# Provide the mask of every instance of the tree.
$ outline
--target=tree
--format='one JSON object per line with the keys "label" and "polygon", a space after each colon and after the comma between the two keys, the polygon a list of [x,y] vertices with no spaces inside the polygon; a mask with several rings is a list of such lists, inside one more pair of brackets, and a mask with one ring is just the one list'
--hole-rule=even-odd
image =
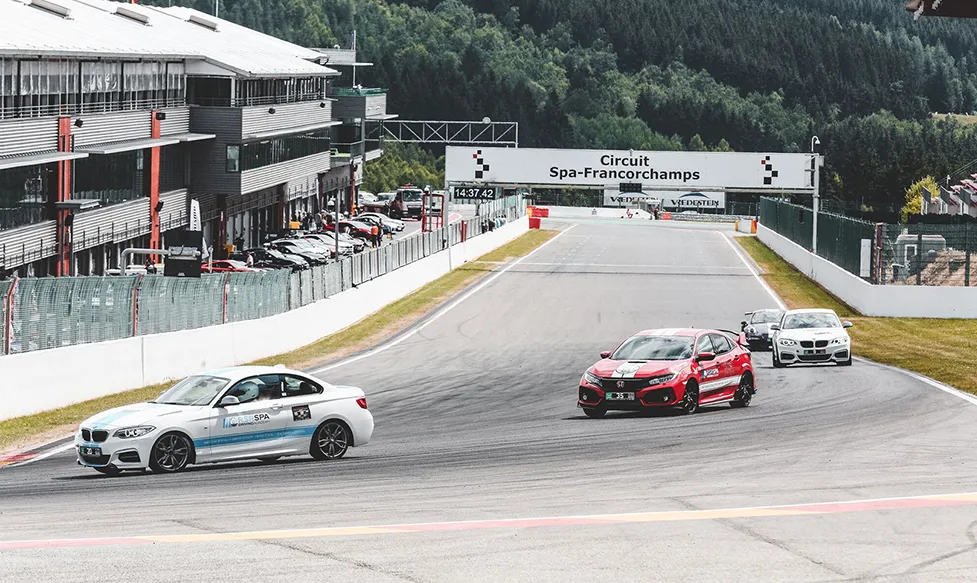
{"label": "tree", "polygon": [[688,149],[690,151],[701,152],[709,150],[699,134],[695,134],[689,142]]}
{"label": "tree", "polygon": [[918,214],[922,213],[922,200],[924,195],[929,199],[939,196],[939,187],[932,176],[926,176],[926,177],[912,184],[906,192],[905,199],[905,204],[902,209],[902,222],[907,222],[909,215]]}

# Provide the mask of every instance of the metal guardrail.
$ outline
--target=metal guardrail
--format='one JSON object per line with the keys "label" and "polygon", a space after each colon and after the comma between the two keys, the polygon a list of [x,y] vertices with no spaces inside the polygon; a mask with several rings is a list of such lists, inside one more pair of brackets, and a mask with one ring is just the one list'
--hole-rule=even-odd
{"label": "metal guardrail", "polygon": [[294,273],[284,270],[242,273],[205,274],[198,278],[175,278],[158,275],[21,278],[0,282],[0,354],[15,354],[66,346],[203,327],[272,316],[310,304],[380,277],[525,215],[525,207],[520,197],[510,197],[495,204],[477,217],[454,223],[430,232],[416,234],[332,263]]}

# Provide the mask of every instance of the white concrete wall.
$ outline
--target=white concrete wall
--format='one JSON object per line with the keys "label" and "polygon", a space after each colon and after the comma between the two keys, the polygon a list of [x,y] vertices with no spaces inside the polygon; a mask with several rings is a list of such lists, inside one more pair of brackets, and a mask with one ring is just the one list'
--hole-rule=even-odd
{"label": "white concrete wall", "polygon": [[287,352],[302,347],[341,330],[442,276],[457,267],[503,245],[528,231],[528,218],[523,217],[499,228],[416,262],[352,289],[307,306],[271,317],[202,328],[4,356],[0,360],[0,420],[57,408],[99,397],[183,377],[203,370],[241,364]]}
{"label": "white concrete wall", "polygon": [[888,317],[944,318],[977,318],[977,288],[943,286],[873,285],[818,256],[759,223],[756,234],[760,240],[800,271],[852,307],[867,316]]}
{"label": "white concrete wall", "polygon": [[[536,205],[540,208],[544,208],[549,209],[549,218],[618,218],[626,218],[627,208],[621,208],[579,207],[571,207],[544,205]],[[645,211],[638,209],[630,209],[632,214],[632,220],[639,219],[648,221],[651,215]]]}

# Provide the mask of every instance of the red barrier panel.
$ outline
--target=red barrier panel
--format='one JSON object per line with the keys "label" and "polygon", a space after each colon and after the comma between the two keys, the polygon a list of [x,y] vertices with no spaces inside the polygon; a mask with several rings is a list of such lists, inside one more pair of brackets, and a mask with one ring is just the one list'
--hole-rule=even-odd
{"label": "red barrier panel", "polygon": [[532,229],[540,229],[541,227],[541,218],[532,217],[530,218],[529,219],[529,228]]}

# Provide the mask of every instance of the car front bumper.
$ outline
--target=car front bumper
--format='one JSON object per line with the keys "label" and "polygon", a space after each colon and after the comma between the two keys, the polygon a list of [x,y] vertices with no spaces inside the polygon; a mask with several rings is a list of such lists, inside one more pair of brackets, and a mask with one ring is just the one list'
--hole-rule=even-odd
{"label": "car front bumper", "polygon": [[[99,442],[83,440],[80,432],[76,435],[74,443],[77,463],[86,467],[101,468],[110,466],[121,470],[130,469],[146,469],[149,465],[149,457],[157,435],[156,431],[140,437],[125,439],[115,437],[112,430],[106,440]],[[82,448],[97,448],[101,455],[95,456],[82,454]]]}
{"label": "car front bumper", "polygon": [[812,364],[833,362],[837,363],[842,362],[847,362],[851,357],[851,349],[850,344],[830,346],[820,348],[807,348],[799,346],[777,346],[778,356],[781,363],[786,364]]}
{"label": "car front bumper", "polygon": [[674,380],[670,382],[640,389],[622,389],[622,393],[635,395],[633,399],[626,399],[616,398],[617,391],[608,391],[586,384],[581,384],[578,388],[578,401],[577,406],[581,408],[599,408],[610,411],[637,411],[665,407],[672,407],[680,404],[685,395],[684,386],[680,381]]}
{"label": "car front bumper", "polygon": [[746,334],[746,339],[748,343],[751,347],[756,346],[760,346],[768,348],[772,346],[772,341],[769,334]]}

